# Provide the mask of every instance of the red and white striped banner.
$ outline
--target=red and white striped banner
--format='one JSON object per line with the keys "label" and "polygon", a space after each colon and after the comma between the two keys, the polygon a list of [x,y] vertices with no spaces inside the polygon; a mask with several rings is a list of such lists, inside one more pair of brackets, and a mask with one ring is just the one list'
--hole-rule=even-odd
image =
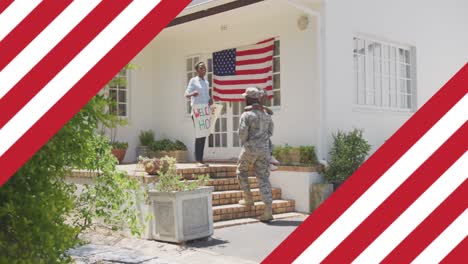
{"label": "red and white striped banner", "polygon": [[[407,263],[413,261],[417,263],[458,263],[467,258],[468,242],[468,153],[468,65],[466,65],[374,154],[349,179],[266,259],[263,263]],[[114,76],[122,68],[162,30],[190,1],[186,0],[118,0],[64,0],[60,1],[48,0],[2,0],[0,4],[0,172],[0,186],[4,183]]]}

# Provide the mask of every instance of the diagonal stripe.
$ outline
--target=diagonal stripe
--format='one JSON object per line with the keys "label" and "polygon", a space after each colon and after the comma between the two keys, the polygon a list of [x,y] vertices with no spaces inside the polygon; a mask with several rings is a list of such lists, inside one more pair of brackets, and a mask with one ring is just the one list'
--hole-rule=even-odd
{"label": "diagonal stripe", "polygon": [[458,244],[455,249],[450,252],[440,263],[443,264],[452,264],[456,263],[458,264],[460,259],[466,259],[468,250],[468,236],[466,236],[461,243]]}
{"label": "diagonal stripe", "polygon": [[419,140],[385,173],[361,196],[324,232],[301,254],[295,263],[304,263],[313,260],[313,264],[321,261],[328,255],[362,222],[409,177],[412,173],[460,127],[467,121],[466,113],[468,106],[468,96],[465,96],[438,122]]}
{"label": "diagonal stripe", "polygon": [[0,17],[1,15],[6,8],[12,3],[13,3],[13,0],[2,0],[4,1],[0,1]]}
{"label": "diagonal stripe", "polygon": [[0,72],[0,99],[21,79],[60,41],[93,9],[99,4],[100,0],[75,0],[43,31],[17,56]]}
{"label": "diagonal stripe", "polygon": [[275,249],[262,263],[291,263],[337,219],[373,184],[436,123],[468,92],[468,88],[464,85],[468,82],[468,64],[467,64],[454,76],[393,135],[335,192],[318,208]]}
{"label": "diagonal stripe", "polygon": [[379,263],[406,237],[427,217],[452,193],[468,178],[466,171],[466,164],[468,164],[468,152],[467,152],[448,170],[414,203],[388,228],[352,263]]}
{"label": "diagonal stripe", "polygon": [[40,4],[41,0],[16,0],[11,3],[4,11],[0,13],[0,42],[31,12],[36,6]]}
{"label": "diagonal stripe", "polygon": [[[164,0],[155,8],[101,60],[64,96],[22,137],[6,152],[0,157],[0,167],[3,171],[0,175],[0,186],[29,159],[51,137],[77,112],[121,69],[142,49],[185,7],[189,4],[189,0],[173,2],[175,1]],[[142,4],[146,1],[134,1]]]}
{"label": "diagonal stripe", "polygon": [[131,0],[112,1],[114,0],[104,0],[82,21],[53,49],[18,83],[0,100],[0,128],[1,128],[23,107],[62,69],[94,38],[127,6],[130,4]]}
{"label": "diagonal stripe", "polygon": [[382,264],[401,263],[409,263],[413,260],[433,241],[468,207],[468,180],[465,180],[463,184],[453,193],[420,225],[382,261]]}
{"label": "diagonal stripe", "polygon": [[71,3],[71,0],[64,0],[60,1],[50,0],[44,0],[16,27],[0,42],[0,54],[3,54],[0,58],[0,71],[12,60],[45,28]]}
{"label": "diagonal stripe", "polygon": [[[467,148],[465,142],[468,137],[468,122],[467,122],[446,142],[420,167],[383,203],[363,222],[328,256],[324,259],[323,263],[349,263],[353,260],[388,227],[398,217],[419,197],[455,162],[466,152]],[[408,261],[395,261],[394,263],[405,263]]]}
{"label": "diagonal stripe", "polygon": [[[465,212],[459,216],[437,239],[433,241],[429,247],[424,250],[422,254],[417,257],[412,263],[417,264],[435,263],[439,263],[446,256],[464,239],[468,236],[468,208]],[[461,258],[459,261],[463,261]]]}
{"label": "diagonal stripe", "polygon": [[0,138],[6,139],[0,143],[0,157],[7,150],[62,97],[104,56],[142,19],[161,1],[159,0],[153,0],[151,1],[134,1],[121,13],[87,46],[30,101],[4,126],[0,132]]}

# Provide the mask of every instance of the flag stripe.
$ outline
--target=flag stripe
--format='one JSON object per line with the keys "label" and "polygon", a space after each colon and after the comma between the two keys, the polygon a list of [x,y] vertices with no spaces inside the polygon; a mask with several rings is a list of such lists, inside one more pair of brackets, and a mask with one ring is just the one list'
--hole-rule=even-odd
{"label": "flag stripe", "polygon": [[93,9],[101,2],[97,0],[78,0],[73,2],[44,30],[17,56],[0,72],[0,82],[3,86],[0,86],[0,99],[20,80],[54,47]]}
{"label": "flag stripe", "polygon": [[468,206],[468,201],[467,197],[468,191],[468,182],[466,179],[463,184],[433,212],[401,243],[382,261],[382,264],[399,263],[409,263],[412,261],[454,221]]}
{"label": "flag stripe", "polygon": [[252,49],[242,51],[238,51],[236,52],[236,56],[243,56],[252,55],[261,54],[266,52],[270,52],[274,47],[274,45],[270,45],[265,47],[264,48]]}
{"label": "flag stripe", "polygon": [[264,83],[273,79],[272,78],[271,74],[269,77],[265,78],[257,79],[239,80],[225,80],[227,81],[219,80],[213,80],[213,85],[232,85],[247,84],[245,85],[255,84]]}
{"label": "flag stripe", "polygon": [[274,42],[275,40],[275,38],[270,38],[268,39],[267,39],[263,41],[258,42],[257,44],[261,44],[266,43],[272,41]]}
{"label": "flag stripe", "polygon": [[318,208],[271,253],[264,261],[264,263],[277,263],[278,261],[286,263],[291,263],[314,241],[349,207],[386,171],[437,122],[442,118],[447,111],[451,108],[467,93],[467,89],[464,84],[468,82],[468,63],[453,77],[392,136],[386,142],[335,192]]}
{"label": "flag stripe", "polygon": [[[173,2],[175,1],[164,0],[154,9],[102,59],[66,94],[25,134],[4,154],[0,160],[0,166],[3,170],[0,176],[0,185],[2,184],[38,150],[53,135],[80,109],[121,69],[163,29],[171,20],[178,13],[189,4],[189,0]],[[147,1],[137,1],[142,4]]]}
{"label": "flag stripe", "polygon": [[52,0],[44,0],[0,42],[0,54],[3,54],[0,58],[0,71],[13,59],[49,24],[73,1],[69,0],[58,1]]}
{"label": "flag stripe", "polygon": [[401,215],[375,240],[352,262],[355,263],[379,263],[421,223],[427,217],[452,193],[467,179],[466,169],[465,165],[468,164],[468,151],[454,164],[429,188]]}
{"label": "flag stripe", "polygon": [[456,248],[449,253],[440,263],[441,264],[458,264],[460,259],[466,259],[467,254],[468,250],[468,236],[463,239],[463,241],[459,244],[458,244]]}
{"label": "flag stripe", "polygon": [[237,80],[241,81],[265,79],[269,78],[273,75],[269,72],[267,73],[257,74],[249,75],[229,76],[220,76],[214,75],[213,78],[214,81],[239,81]]}
{"label": "flag stripe", "polygon": [[[5,4],[7,4],[6,9],[0,13],[0,41],[1,41],[27,16],[35,7],[42,2],[39,0],[17,0],[15,1],[6,1]],[[8,5],[9,2],[11,3]]]}
{"label": "flag stripe", "polygon": [[273,55],[273,50],[266,51],[268,52],[258,54],[248,55],[237,57],[237,61],[245,61],[259,59],[267,57],[272,57]]}
{"label": "flag stripe", "polygon": [[151,1],[134,1],[123,11],[66,66],[38,93],[4,126],[0,132],[0,138],[4,138],[8,140],[0,142],[0,156],[39,119],[49,109],[81,79],[86,73],[90,69],[122,39],[151,9],[159,3],[159,0],[153,0]]}
{"label": "flag stripe", "polygon": [[264,83],[251,83],[235,85],[214,85],[215,88],[219,90],[225,90],[228,92],[232,91],[233,90],[243,90],[243,92],[241,94],[244,92],[245,92],[246,87],[253,86],[264,89],[265,88],[273,85],[271,80]]}
{"label": "flag stripe", "polygon": [[[249,52],[251,51],[264,49],[272,46],[273,44],[274,46],[274,42],[270,40],[270,41],[261,42],[256,44],[244,46],[240,47],[235,50],[238,52]],[[241,54],[240,56],[242,56]]]}
{"label": "flag stripe", "polygon": [[272,63],[273,56],[268,56],[267,57],[254,59],[240,60],[236,61],[236,66],[248,65],[253,64],[269,62]]}
{"label": "flag stripe", "polygon": [[[438,263],[442,260],[464,239],[468,236],[468,208],[435,240],[411,263],[417,264]],[[457,260],[461,263],[468,260],[466,257],[468,254],[466,251],[465,253],[465,258]]]}
{"label": "flag stripe", "polygon": [[91,41],[126,7],[132,2],[130,0],[120,1],[104,0],[84,19],[54,48],[19,82],[2,98],[0,98],[0,111],[2,114],[0,117],[0,129],[23,107],[58,73]]}
{"label": "flag stripe", "polygon": [[[350,263],[398,217],[439,178],[466,150],[464,143],[468,137],[468,123],[464,123],[466,124],[461,128],[419,168],[384,202],[364,221],[329,255],[324,259],[323,263]],[[393,262],[397,264],[402,262]]]}
{"label": "flag stripe", "polygon": [[[237,95],[241,94],[245,92],[245,89],[233,89],[225,90],[219,89],[215,87],[214,86],[213,91],[217,93],[215,94],[222,95]],[[265,87],[259,87],[261,88],[268,92],[268,91],[272,91],[272,85]]]}
{"label": "flag stripe", "polygon": [[451,109],[397,161],[367,190],[326,230],[304,251],[298,259],[299,263],[309,259],[312,259],[317,262],[321,261],[336,247],[390,195],[436,150],[457,130],[466,122],[466,109],[468,109],[468,96],[466,96]]}
{"label": "flag stripe", "polygon": [[268,73],[272,71],[272,67],[270,66],[271,67],[261,68],[263,69],[246,70],[236,70],[236,75],[246,75],[259,74]]}
{"label": "flag stripe", "polygon": [[245,65],[236,66],[236,73],[241,71],[244,70],[259,70],[267,68],[271,69],[273,64],[271,60],[270,61],[262,63],[255,64],[251,64]]}

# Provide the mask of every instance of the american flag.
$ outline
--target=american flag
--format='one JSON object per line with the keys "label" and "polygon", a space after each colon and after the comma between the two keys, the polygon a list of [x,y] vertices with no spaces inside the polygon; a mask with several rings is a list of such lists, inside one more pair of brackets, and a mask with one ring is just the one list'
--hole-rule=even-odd
{"label": "american flag", "polygon": [[260,42],[256,44],[238,48],[224,50],[213,53],[213,66],[214,70],[213,87],[213,98],[218,101],[241,101],[245,99],[241,96],[247,87],[253,86],[264,89],[267,93],[268,97],[271,98],[273,94],[272,90],[273,88],[272,77],[273,63],[274,37]]}

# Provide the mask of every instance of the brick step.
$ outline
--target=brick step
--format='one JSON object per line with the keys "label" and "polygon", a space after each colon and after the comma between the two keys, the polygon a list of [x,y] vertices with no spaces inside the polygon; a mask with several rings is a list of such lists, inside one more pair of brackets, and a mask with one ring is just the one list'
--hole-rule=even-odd
{"label": "brick step", "polygon": [[[229,191],[223,191],[213,192],[212,196],[213,198],[213,206],[220,205],[235,204],[239,203],[237,202],[242,199],[244,195],[243,191],[237,190],[233,190]],[[272,188],[272,195],[273,199],[281,199],[281,189],[277,188]],[[261,201],[261,196],[259,190],[260,189],[251,189],[255,201]]]}
{"label": "brick step", "polygon": [[[177,173],[182,175],[184,179],[190,180],[195,178],[199,175],[203,175],[205,174],[210,176],[210,178],[234,178],[237,176],[236,173],[237,165],[211,165],[210,167],[206,168],[185,167],[181,167],[177,169]],[[248,175],[255,175],[254,171],[250,171]]]}
{"label": "brick step", "polygon": [[[258,217],[263,213],[265,204],[262,202],[256,202],[254,206],[250,208],[242,205],[236,204],[225,205],[213,206],[213,219],[215,222],[218,221],[230,220],[235,219],[251,217]],[[295,209],[295,200],[273,200],[273,214],[277,214],[289,212],[293,212]]]}
{"label": "brick step", "polygon": [[[240,190],[240,188],[239,183],[237,178],[223,178],[219,179],[210,179],[206,185],[209,186],[214,186],[214,191],[225,191],[236,190]],[[249,177],[250,188],[253,189],[258,188],[257,178],[253,177]]]}

